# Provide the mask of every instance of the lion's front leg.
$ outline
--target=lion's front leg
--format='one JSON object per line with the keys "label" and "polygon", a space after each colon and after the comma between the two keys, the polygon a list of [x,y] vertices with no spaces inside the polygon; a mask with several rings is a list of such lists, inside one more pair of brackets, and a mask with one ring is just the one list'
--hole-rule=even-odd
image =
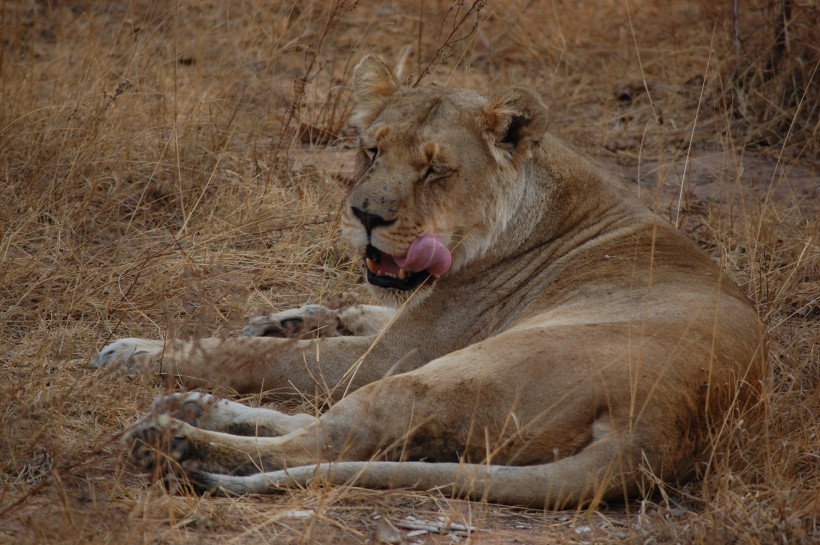
{"label": "lion's front leg", "polygon": [[[375,337],[343,336],[306,340],[299,340],[262,337],[209,338],[193,341],[150,341],[142,339],[124,339],[110,344],[94,358],[93,363],[98,367],[122,366],[133,372],[150,365],[155,372],[175,376],[187,387],[222,386],[239,392],[256,393],[263,391],[286,397],[297,395],[322,395],[338,399],[345,393],[377,380],[392,372],[418,367],[426,362],[417,350],[394,345],[384,340],[374,344]],[[396,362],[400,362],[402,369],[394,369]]]}

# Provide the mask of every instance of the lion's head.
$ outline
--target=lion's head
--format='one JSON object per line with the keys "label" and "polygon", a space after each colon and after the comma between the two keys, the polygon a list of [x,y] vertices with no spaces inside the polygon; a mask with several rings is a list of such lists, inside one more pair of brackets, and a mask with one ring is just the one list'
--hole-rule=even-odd
{"label": "lion's head", "polygon": [[527,90],[512,88],[488,98],[467,90],[433,87],[404,89],[384,63],[369,55],[355,68],[353,97],[356,103],[352,119],[360,134],[354,183],[349,194],[342,221],[344,236],[362,255],[366,278],[374,293],[385,304],[401,304],[413,294],[416,302],[431,292],[440,276],[455,275],[477,259],[493,254],[494,246],[527,196],[527,165],[546,128],[546,109],[540,100]]}

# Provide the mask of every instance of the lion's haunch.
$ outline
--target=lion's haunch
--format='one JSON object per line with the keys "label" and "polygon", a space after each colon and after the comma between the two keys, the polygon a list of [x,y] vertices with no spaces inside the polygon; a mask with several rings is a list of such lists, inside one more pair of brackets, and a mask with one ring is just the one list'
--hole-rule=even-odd
{"label": "lion's haunch", "polygon": [[431,275],[440,276],[450,269],[452,262],[452,256],[447,248],[434,233],[427,233],[417,238],[416,238],[408,249],[406,256],[402,258],[398,257],[394,258],[396,262],[401,268],[413,272],[428,271]]}

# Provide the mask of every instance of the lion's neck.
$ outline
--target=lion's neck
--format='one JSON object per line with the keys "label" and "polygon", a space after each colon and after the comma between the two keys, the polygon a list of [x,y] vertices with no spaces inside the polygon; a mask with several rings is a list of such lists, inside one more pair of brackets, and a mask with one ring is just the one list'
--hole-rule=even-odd
{"label": "lion's neck", "polygon": [[[543,153],[526,166],[530,171],[518,204],[505,229],[496,240],[491,251],[452,276],[443,278],[434,300],[447,300],[439,311],[444,314],[459,313],[458,307],[470,309],[470,318],[463,321],[477,340],[514,322],[527,312],[527,302],[534,299],[533,291],[545,292],[553,281],[562,275],[571,274],[576,266],[573,257],[582,249],[591,248],[640,229],[657,220],[625,188],[569,149],[550,144],[551,154]],[[560,161],[553,158],[560,153]]]}
{"label": "lion's neck", "polygon": [[486,267],[503,262],[506,267],[508,258],[532,253],[556,260],[571,248],[582,244],[588,239],[606,234],[629,225],[652,222],[655,216],[640,204],[629,190],[584,158],[550,135],[545,135],[550,142],[539,149],[531,161],[521,169],[521,175],[525,180],[522,192],[516,196],[518,202],[505,228],[483,260]]}

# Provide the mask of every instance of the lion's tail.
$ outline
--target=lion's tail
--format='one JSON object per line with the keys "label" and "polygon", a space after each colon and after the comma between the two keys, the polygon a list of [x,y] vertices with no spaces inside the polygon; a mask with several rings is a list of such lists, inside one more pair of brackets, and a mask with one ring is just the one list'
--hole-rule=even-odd
{"label": "lion's tail", "polygon": [[577,454],[548,464],[528,466],[507,466],[457,463],[393,462],[348,462],[326,463],[246,476],[231,476],[193,471],[189,476],[194,484],[206,489],[234,494],[261,493],[274,493],[287,486],[304,486],[311,480],[319,478],[335,485],[349,485],[370,488],[406,488],[418,490],[436,489],[456,496],[499,503],[537,507],[558,508],[596,503],[600,501],[623,499],[637,491],[637,465],[632,457],[624,454],[613,441],[603,440],[588,446]]}

